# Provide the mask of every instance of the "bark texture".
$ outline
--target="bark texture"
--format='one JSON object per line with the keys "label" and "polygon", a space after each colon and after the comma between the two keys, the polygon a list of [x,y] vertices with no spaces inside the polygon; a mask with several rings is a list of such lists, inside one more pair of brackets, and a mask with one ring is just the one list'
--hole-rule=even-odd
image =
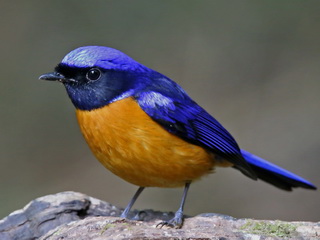
{"label": "bark texture", "polygon": [[230,216],[208,213],[186,218],[182,229],[156,228],[157,224],[172,217],[174,213],[169,213],[157,212],[152,210],[136,211],[132,212],[130,217],[138,220],[125,220],[118,217],[122,210],[108,203],[80,193],[72,192],[63,192],[57,194],[45,196],[32,201],[23,208],[12,213],[8,216],[0,221],[0,240],[24,240],[31,239],[54,240],[62,239],[67,240],[75,239],[79,240],[126,239],[211,239],[228,240],[226,239],[260,240],[279,239],[312,240],[320,239],[320,223],[304,222],[292,222],[245,219],[236,219]]}

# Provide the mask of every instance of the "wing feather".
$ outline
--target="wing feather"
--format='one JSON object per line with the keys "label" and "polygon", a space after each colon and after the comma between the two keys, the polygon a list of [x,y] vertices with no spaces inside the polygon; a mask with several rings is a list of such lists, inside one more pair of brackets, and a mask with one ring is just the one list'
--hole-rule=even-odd
{"label": "wing feather", "polygon": [[136,99],[141,108],[155,121],[170,132],[194,144],[199,145],[211,151],[220,157],[232,163],[245,174],[251,178],[256,179],[256,176],[249,165],[243,157],[239,147],[235,140],[231,135],[218,121],[192,100],[186,96],[183,98],[171,98],[159,92],[153,91],[144,91],[136,95]]}

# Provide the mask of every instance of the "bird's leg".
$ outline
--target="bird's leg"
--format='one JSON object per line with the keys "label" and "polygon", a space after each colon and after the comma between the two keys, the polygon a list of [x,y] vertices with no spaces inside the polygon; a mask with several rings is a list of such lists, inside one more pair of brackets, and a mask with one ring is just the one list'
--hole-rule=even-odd
{"label": "bird's leg", "polygon": [[191,183],[192,182],[187,182],[185,185],[185,186],[182,198],[179,209],[177,211],[175,214],[174,218],[173,218],[168,221],[164,221],[158,224],[157,223],[157,227],[163,228],[161,227],[166,226],[174,228],[181,228],[184,220],[183,211],[186,198],[189,187]]}
{"label": "bird's leg", "polygon": [[133,205],[141,193],[144,189],[144,187],[139,187],[138,189],[128,204],[125,209],[122,213],[120,217],[123,218],[127,218],[128,214],[130,211]]}

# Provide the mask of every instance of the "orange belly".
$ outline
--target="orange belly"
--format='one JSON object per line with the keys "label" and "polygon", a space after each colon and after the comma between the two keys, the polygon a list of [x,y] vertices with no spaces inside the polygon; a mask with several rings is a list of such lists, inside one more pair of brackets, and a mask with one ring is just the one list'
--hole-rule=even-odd
{"label": "orange belly", "polygon": [[77,110],[77,118],[82,132],[87,142],[97,159],[108,169],[115,174],[127,181],[138,186],[149,187],[176,187],[183,186],[187,181],[191,181],[211,172],[215,165],[232,165],[227,162],[216,161],[213,154],[196,145],[191,144],[170,133],[155,122],[146,114],[132,98],[126,98],[110,104],[104,107],[90,111]]}

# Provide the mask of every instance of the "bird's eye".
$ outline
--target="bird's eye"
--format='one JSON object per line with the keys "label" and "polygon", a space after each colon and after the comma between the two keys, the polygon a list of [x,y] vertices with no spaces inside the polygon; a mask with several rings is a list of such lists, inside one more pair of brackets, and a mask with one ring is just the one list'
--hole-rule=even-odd
{"label": "bird's eye", "polygon": [[101,75],[101,71],[97,68],[93,68],[91,69],[87,72],[86,77],[89,80],[94,81],[99,79]]}

